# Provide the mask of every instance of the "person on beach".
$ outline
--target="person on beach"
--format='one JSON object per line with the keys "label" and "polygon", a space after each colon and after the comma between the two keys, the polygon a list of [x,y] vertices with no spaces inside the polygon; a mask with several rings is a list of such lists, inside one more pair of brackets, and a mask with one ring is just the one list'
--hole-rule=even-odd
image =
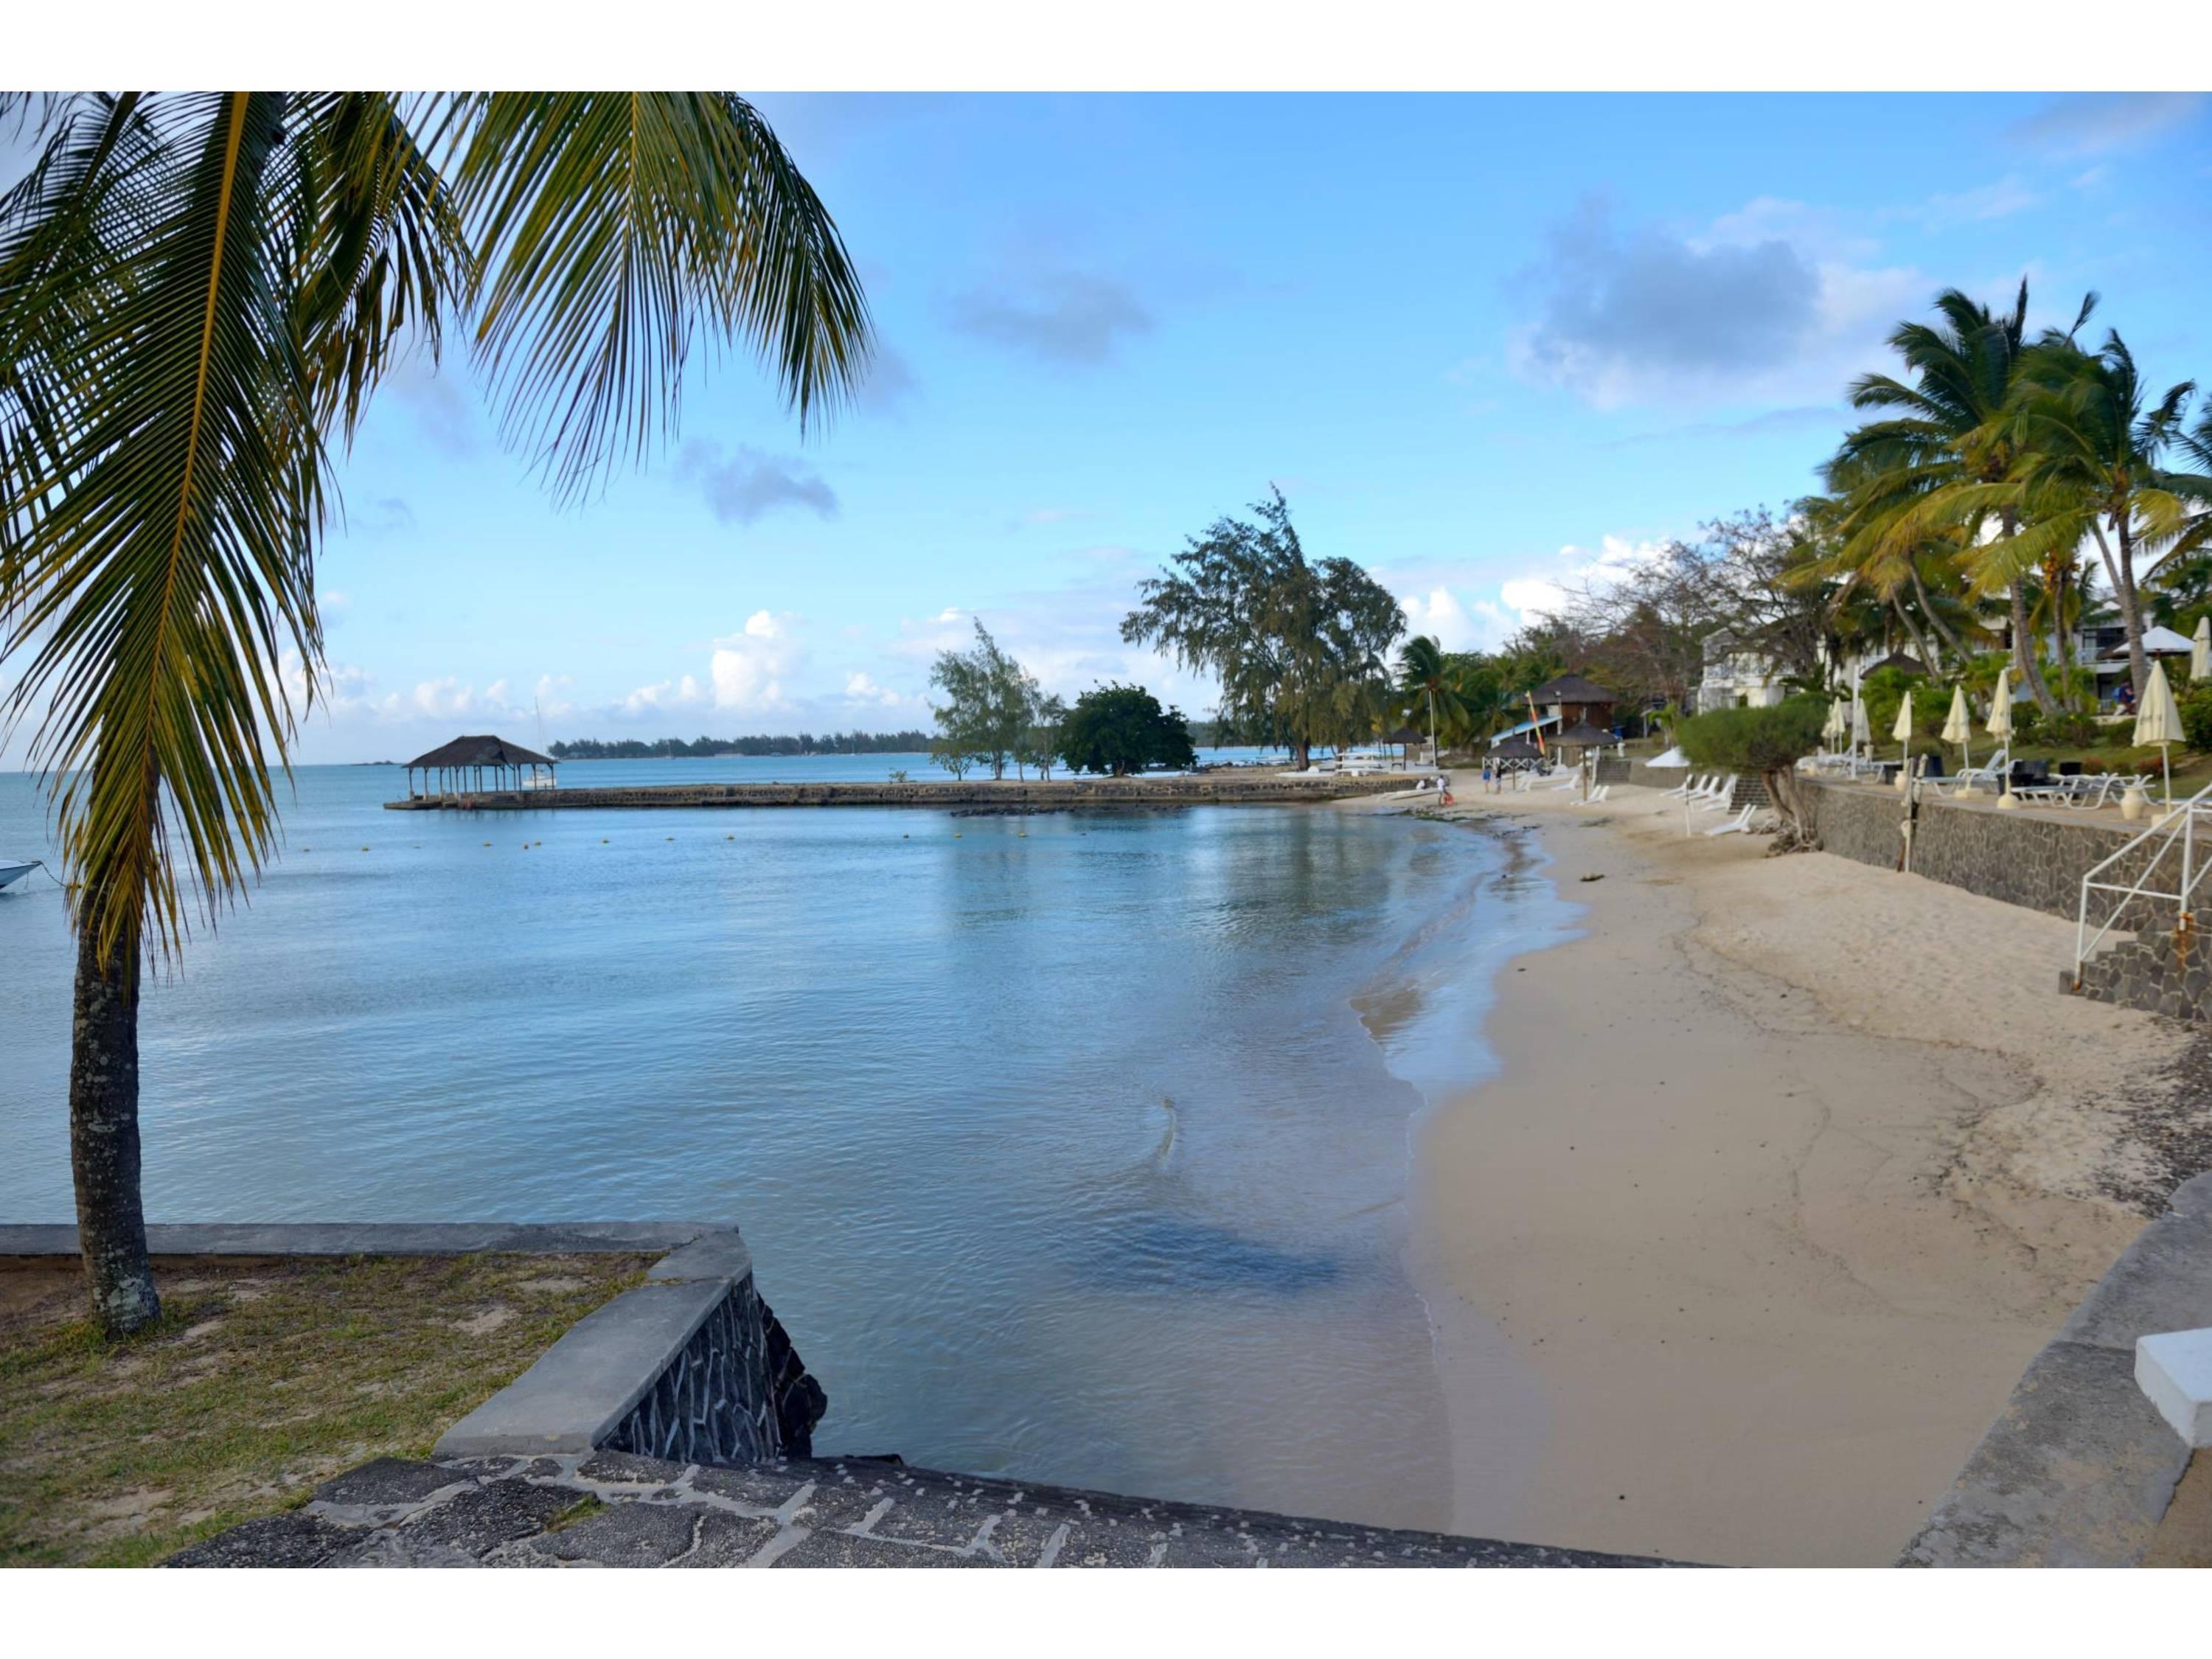
{"label": "person on beach", "polygon": [[1486,760],[1482,771],[1482,777],[1485,793],[1493,793],[1493,763]]}

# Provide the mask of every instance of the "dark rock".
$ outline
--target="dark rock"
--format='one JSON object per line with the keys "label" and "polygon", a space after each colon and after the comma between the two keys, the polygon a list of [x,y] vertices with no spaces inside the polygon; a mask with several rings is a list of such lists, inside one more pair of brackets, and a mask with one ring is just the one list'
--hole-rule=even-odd
{"label": "dark rock", "polygon": [[170,1556],[161,1565],[171,1567],[319,1567],[362,1542],[362,1532],[296,1511],[250,1521]]}
{"label": "dark rock", "polygon": [[474,1486],[399,1527],[396,1534],[405,1545],[436,1544],[447,1547],[478,1558],[495,1547],[538,1533],[563,1513],[576,1507],[586,1495],[566,1487],[532,1485],[517,1478]]}

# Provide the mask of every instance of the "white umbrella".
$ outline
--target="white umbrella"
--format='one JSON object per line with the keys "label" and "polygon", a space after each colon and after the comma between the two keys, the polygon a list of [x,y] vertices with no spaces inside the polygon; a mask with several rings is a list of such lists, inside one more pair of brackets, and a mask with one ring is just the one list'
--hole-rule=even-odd
{"label": "white umbrella", "polygon": [[2212,679],[2212,614],[2200,618],[2193,636],[2191,673],[2193,680]]}
{"label": "white umbrella", "polygon": [[1848,709],[1841,699],[1832,700],[1822,734],[1832,750],[1840,749],[1848,736],[1850,726]]}
{"label": "white umbrella", "polygon": [[1945,742],[1958,744],[1962,750],[1962,768],[1971,765],[1971,756],[1967,747],[1971,735],[1971,717],[1963,685],[1954,686],[1954,696],[1941,736]]}
{"label": "white umbrella", "polygon": [[1851,708],[1851,735],[1854,749],[1860,744],[1871,744],[1870,727],[1865,708],[1855,686]]}
{"label": "white umbrella", "polygon": [[2161,663],[2153,661],[2134,727],[2132,740],[2137,747],[2154,744],[2160,746],[2166,805],[2171,805],[2170,744],[2184,738],[2179,711]]}
{"label": "white umbrella", "polygon": [[1910,740],[1913,731],[1912,692],[1908,689],[1904,694],[1892,733],[1893,738],[1900,742],[1903,756],[1904,775],[1910,776]]}
{"label": "white umbrella", "polygon": [[2173,630],[2157,624],[2144,630],[2141,639],[2146,654],[2154,656],[2180,655],[2192,653],[2192,641]]}
{"label": "white umbrella", "polygon": [[[1993,695],[1992,708],[1985,726],[1986,731],[1998,741],[2000,752],[2008,750],[2013,735],[2013,707],[2008,668],[2001,670]],[[2016,805],[2008,791],[2008,773],[1999,779],[2000,805]]]}

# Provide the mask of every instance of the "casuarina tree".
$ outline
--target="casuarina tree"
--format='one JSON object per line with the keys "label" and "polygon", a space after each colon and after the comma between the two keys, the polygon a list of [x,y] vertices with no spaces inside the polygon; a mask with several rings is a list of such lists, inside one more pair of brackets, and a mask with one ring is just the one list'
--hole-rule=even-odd
{"label": "casuarina tree", "polygon": [[1221,519],[1175,556],[1170,571],[1140,583],[1139,605],[1121,623],[1124,641],[1159,646],[1182,664],[1212,673],[1220,686],[1219,720],[1229,732],[1262,744],[1286,744],[1303,770],[1316,742],[1340,742],[1368,732],[1390,687],[1386,653],[1406,626],[1398,601],[1356,562],[1342,556],[1308,562],[1280,491],[1253,507],[1253,520]]}
{"label": "casuarina tree", "polygon": [[748,344],[767,362],[803,424],[841,400],[863,372],[871,337],[860,281],[829,214],[759,113],[731,93],[228,93],[0,99],[0,117],[36,120],[33,164],[0,202],[0,663],[17,669],[9,715],[34,726],[32,752],[54,787],[78,942],[69,1105],[77,1212],[94,1312],[109,1332],[132,1331],[157,1316],[140,1200],[138,1022],[142,974],[251,880],[275,848],[273,776],[322,671],[313,562],[334,491],[333,465],[403,349],[434,357],[458,324],[500,408],[503,434],[565,501],[588,492],[611,458],[644,459],[672,428],[686,362],[701,341]]}

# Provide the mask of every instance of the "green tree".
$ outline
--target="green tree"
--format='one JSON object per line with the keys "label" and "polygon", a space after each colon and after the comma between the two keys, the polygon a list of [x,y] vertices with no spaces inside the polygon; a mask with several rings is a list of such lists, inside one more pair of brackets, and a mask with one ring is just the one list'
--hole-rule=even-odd
{"label": "green tree", "polygon": [[2016,566],[2057,551],[2069,558],[2085,538],[2094,541],[2126,634],[2131,686],[2140,700],[2148,673],[2138,556],[2176,544],[2187,533],[2190,503],[2201,486],[2194,476],[2168,472],[2162,465],[2165,452],[2179,438],[2194,382],[2179,382],[2154,398],[2122,336],[2113,330],[2094,354],[2075,345],[2071,334],[2047,333],[2030,354],[2014,397],[1991,426],[1991,441],[2008,444],[2014,458],[2003,485],[1989,492],[1997,501],[2018,503],[2029,526],[1988,552]]}
{"label": "green tree", "polygon": [[[270,757],[279,764],[322,667],[313,562],[331,496],[332,455],[354,433],[404,333],[434,356],[447,322],[462,321],[502,410],[501,430],[565,501],[586,492],[611,456],[644,457],[672,427],[686,360],[700,338],[750,344],[768,361],[802,422],[850,390],[870,349],[861,286],[830,218],[763,119],[735,94],[235,93],[70,96],[40,105],[32,167],[0,204],[0,664],[20,663],[9,713],[35,722],[33,754],[52,783],[69,871],[80,884],[70,1103],[77,1214],[94,1316],[111,1332],[134,1330],[158,1315],[140,1204],[137,1031],[142,965],[180,949],[191,926],[181,870],[210,916],[273,855],[276,819]],[[289,645],[307,667],[289,687],[279,655]],[[23,95],[7,95],[0,115],[23,116]]]}
{"label": "green tree", "polygon": [[1060,752],[1070,770],[1124,776],[1156,766],[1184,770],[1196,763],[1187,721],[1177,709],[1165,709],[1145,688],[1112,684],[1082,693],[1060,725]]}
{"label": "green tree", "polygon": [[1432,637],[1416,636],[1401,647],[1399,657],[1399,687],[1401,691],[1422,700],[1434,754],[1442,755],[1442,744],[1462,733],[1471,721],[1458,677],[1454,674],[1449,657]]}
{"label": "green tree", "polygon": [[1062,699],[1054,695],[1036,697],[1021,741],[1016,750],[1017,762],[1036,767],[1042,780],[1049,781],[1053,766],[1058,759],[1061,726],[1068,713]]}
{"label": "green tree", "polygon": [[1796,763],[1818,748],[1830,706],[1826,697],[1797,695],[1772,706],[1717,709],[1681,721],[1675,739],[1693,764],[1759,773],[1783,827],[1774,844],[1775,851],[1816,849],[1818,841],[1796,780]]}
{"label": "green tree", "polygon": [[1223,517],[1174,557],[1170,571],[1140,583],[1139,605],[1121,623],[1123,640],[1166,649],[1180,665],[1210,672],[1220,685],[1220,721],[1249,742],[1290,746],[1297,768],[1306,768],[1315,743],[1339,742],[1370,732],[1385,702],[1389,679],[1385,654],[1405,627],[1397,601],[1353,561],[1339,556],[1309,563],[1279,489],[1253,507],[1253,520]]}
{"label": "green tree", "polygon": [[940,757],[957,752],[991,767],[994,780],[1002,779],[1005,764],[1016,757],[1034,720],[1039,696],[1036,681],[1000,647],[978,618],[974,623],[975,643],[964,652],[945,651],[939,655],[930,674],[931,684],[946,698],[942,705],[932,705],[940,736],[931,750]]}
{"label": "green tree", "polygon": [[[1882,374],[1862,376],[1850,388],[1854,407],[1887,412],[1847,435],[1831,472],[1850,484],[1847,557],[1858,572],[1893,592],[1899,576],[1910,576],[1924,604],[1927,599],[1920,556],[1929,552],[1968,567],[1982,592],[2005,593],[2011,623],[2014,666],[2043,713],[2056,708],[2033,649],[2019,535],[2025,518],[2019,493],[1996,489],[2018,462],[2014,430],[1999,417],[2019,393],[2030,351],[2025,335],[2029,286],[2023,279],[2012,309],[1999,314],[1953,288],[1936,298],[1936,324],[1904,323],[1889,338],[1911,376],[1908,383]],[[2088,315],[2092,295],[2075,326]]]}

